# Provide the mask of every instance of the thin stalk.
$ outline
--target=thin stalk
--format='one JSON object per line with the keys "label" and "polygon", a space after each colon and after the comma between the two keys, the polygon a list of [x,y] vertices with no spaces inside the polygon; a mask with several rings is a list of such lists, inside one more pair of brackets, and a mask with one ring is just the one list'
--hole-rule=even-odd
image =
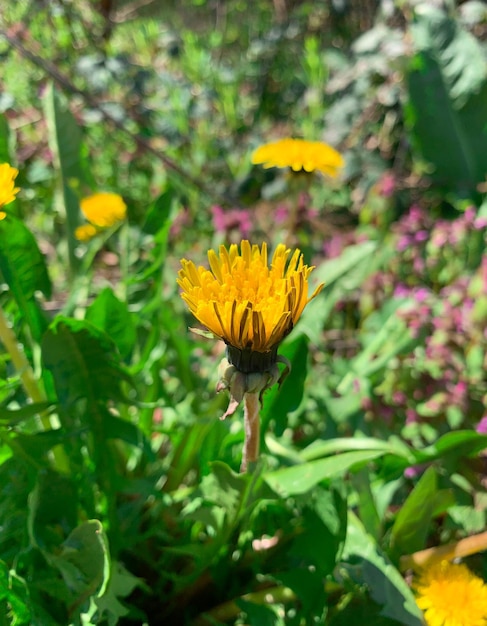
{"label": "thin stalk", "polygon": [[245,436],[242,462],[240,471],[245,472],[250,469],[257,461],[259,456],[260,440],[260,404],[259,393],[252,393],[248,392],[244,394],[244,426]]}
{"label": "thin stalk", "polygon": [[[0,343],[2,343],[10,356],[12,363],[20,378],[23,387],[26,393],[31,399],[33,403],[41,403],[47,400],[44,392],[39,385],[30,364],[21,348],[14,330],[10,326],[2,308],[0,306]],[[62,448],[57,447],[52,450],[52,456],[55,464],[58,469],[67,470],[69,467],[69,462]],[[41,425],[43,430],[47,431],[52,429],[50,418],[46,412],[40,412],[39,415]]]}
{"label": "thin stalk", "polygon": [[459,541],[442,546],[434,547],[419,551],[409,555],[402,556],[400,560],[400,570],[404,571],[411,568],[416,570],[428,565],[428,566],[443,560],[450,560],[457,558],[469,556],[487,549],[487,531],[482,533],[465,538]]}

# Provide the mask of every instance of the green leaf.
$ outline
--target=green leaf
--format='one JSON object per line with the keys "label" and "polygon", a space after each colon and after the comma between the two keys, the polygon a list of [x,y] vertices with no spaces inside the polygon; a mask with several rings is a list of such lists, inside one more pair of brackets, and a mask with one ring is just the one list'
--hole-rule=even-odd
{"label": "green leaf", "polygon": [[159,232],[163,229],[165,231],[168,224],[170,225],[171,210],[175,199],[175,193],[174,188],[170,187],[158,196],[148,209],[145,221],[142,227],[143,231],[149,234],[155,234]]}
{"label": "green leaf", "polygon": [[47,402],[32,403],[18,409],[7,409],[0,406],[0,423],[7,425],[10,427],[17,425],[29,419],[34,416],[47,412],[55,407],[55,403],[46,401]]}
{"label": "green leaf", "polygon": [[305,493],[321,481],[333,477],[342,476],[356,464],[362,464],[382,456],[385,452],[378,450],[367,450],[363,451],[346,452],[339,455],[273,471],[264,475],[264,479],[276,493],[287,496]]}
{"label": "green leaf", "polygon": [[279,354],[289,360],[291,364],[291,370],[280,386],[274,385],[264,396],[261,412],[261,432],[266,433],[270,420],[275,420],[276,436],[280,436],[287,426],[287,417],[289,413],[297,409],[303,397],[308,363],[308,338],[304,335],[299,335],[287,341],[280,347]]}
{"label": "green leaf", "polygon": [[487,154],[485,147],[487,136],[487,86],[485,62],[480,44],[453,19],[439,9],[422,5],[425,10],[417,14],[417,23],[413,30],[413,37],[419,52],[413,57],[408,77],[409,102],[408,109],[409,123],[413,131],[417,146],[424,159],[434,165],[432,176],[438,184],[465,197],[475,197],[477,184],[483,180],[487,169]]}
{"label": "green leaf", "polygon": [[67,533],[76,526],[78,510],[76,487],[70,478],[61,475],[49,469],[42,469],[38,474],[35,488],[29,496],[29,510],[28,525],[31,542],[42,550],[51,551],[62,543]]}
{"label": "green leaf", "polygon": [[399,511],[391,531],[391,543],[394,553],[397,557],[403,554],[408,554],[424,548],[426,539],[429,533],[432,516],[436,506],[435,497],[437,493],[437,476],[436,471],[433,467],[429,467],[419,480]]}
{"label": "green leaf", "polygon": [[465,430],[446,433],[441,437],[434,444],[416,452],[416,463],[421,463],[435,460],[439,458],[450,456],[457,458],[467,457],[476,454],[487,447],[487,436],[476,432],[472,430]]}
{"label": "green leaf", "polygon": [[40,291],[49,299],[51,292],[51,286],[44,257],[40,251],[34,237],[22,221],[9,215],[4,219],[0,221],[0,271],[11,290],[21,310],[26,302],[32,299],[36,291]]}
{"label": "green leaf", "polygon": [[110,561],[107,540],[101,523],[96,519],[84,522],[73,530],[63,544],[62,550],[59,556],[51,556],[51,562],[61,573],[66,584],[73,594],[75,604],[83,602],[91,595],[101,596],[104,592],[110,575]]}
{"label": "green leaf", "polygon": [[211,464],[212,473],[204,477],[201,483],[201,489],[206,501],[215,504],[223,509],[229,519],[234,519],[239,511],[242,500],[247,490],[249,484],[250,478],[248,474],[236,474],[224,463],[216,461]]}
{"label": "green leaf", "polygon": [[332,572],[341,553],[345,541],[347,524],[347,502],[342,485],[341,491],[335,488],[317,488],[310,494],[308,493],[297,499],[297,504],[304,504],[299,532],[288,552],[291,563],[296,563],[303,567],[312,566],[312,571],[318,571],[323,578]]}
{"label": "green leaf", "polygon": [[115,295],[110,287],[105,287],[86,311],[86,320],[109,335],[116,345],[121,355],[124,359],[130,355],[133,349],[136,339],[136,334],[135,325],[126,303],[119,300]]}
{"label": "green leaf", "polygon": [[144,585],[141,579],[137,578],[128,572],[120,562],[112,563],[110,578],[107,586],[103,594],[95,599],[95,603],[99,611],[100,618],[106,617],[109,626],[115,626],[118,622],[119,618],[128,614],[129,610],[120,602],[119,598],[128,597],[137,586],[143,587]]}
{"label": "green leaf", "polygon": [[465,104],[469,95],[480,92],[487,77],[487,69],[483,50],[477,38],[463,28],[458,19],[449,15],[446,11],[432,5],[424,4],[415,16],[415,21],[411,28],[414,45],[418,51],[432,53],[440,68],[450,98],[457,108]]}
{"label": "green leaf", "polygon": [[279,617],[273,608],[264,605],[258,604],[239,598],[235,602],[240,609],[246,614],[246,622],[251,626],[280,626],[284,623]]}
{"label": "green leaf", "polygon": [[351,562],[342,564],[348,571],[357,584],[366,584],[374,601],[382,606],[381,615],[395,620],[405,626],[424,626],[423,617],[410,588],[400,573],[381,552],[375,541],[368,535],[357,517],[350,510],[349,515],[347,537],[344,552],[344,559]]}
{"label": "green leaf", "polygon": [[88,322],[59,316],[51,324],[43,339],[41,346],[43,363],[52,374],[59,400],[63,406],[68,407],[80,398],[86,398],[90,404],[109,399],[123,399],[120,388],[121,381],[131,382],[130,377],[120,364],[116,347],[108,335]]}
{"label": "green leaf", "polygon": [[10,149],[10,131],[7,119],[4,114],[0,114],[0,163],[7,163],[11,164],[10,157],[11,150]]}
{"label": "green leaf", "polygon": [[46,90],[44,98],[44,107],[47,125],[49,145],[53,155],[56,168],[60,173],[60,178],[58,192],[58,203],[66,216],[67,232],[70,266],[72,270],[79,264],[75,252],[77,242],[74,236],[75,230],[79,223],[79,206],[77,196],[73,189],[81,191],[81,195],[85,195],[85,189],[96,188],[83,154],[81,130],[69,109],[66,100],[55,88],[51,82]]}

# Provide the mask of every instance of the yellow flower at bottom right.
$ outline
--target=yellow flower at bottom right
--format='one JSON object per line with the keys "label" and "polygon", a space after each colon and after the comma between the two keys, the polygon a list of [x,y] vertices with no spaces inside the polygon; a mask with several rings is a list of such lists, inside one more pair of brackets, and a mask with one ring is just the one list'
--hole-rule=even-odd
{"label": "yellow flower at bottom right", "polygon": [[414,586],[418,606],[423,610],[427,626],[487,626],[487,586],[482,579],[475,575],[463,564],[454,564],[447,561],[442,561],[433,564],[422,571],[418,580]]}

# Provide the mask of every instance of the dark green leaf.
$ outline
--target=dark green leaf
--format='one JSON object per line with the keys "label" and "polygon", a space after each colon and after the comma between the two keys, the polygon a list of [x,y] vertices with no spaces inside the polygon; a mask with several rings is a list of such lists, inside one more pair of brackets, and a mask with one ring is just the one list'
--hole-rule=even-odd
{"label": "dark green leaf", "polygon": [[407,498],[397,515],[391,534],[391,544],[396,555],[408,554],[424,548],[426,539],[430,528],[431,520],[435,505],[435,498],[437,490],[437,477],[435,468],[429,467],[423,475]]}
{"label": "dark green leaf", "polygon": [[29,531],[32,543],[43,550],[52,551],[55,547],[60,545],[70,531],[76,526],[78,509],[76,488],[71,479],[48,469],[44,469],[39,472],[36,485],[29,498]]}
{"label": "dark green leaf", "polygon": [[251,626],[277,626],[281,623],[275,611],[265,605],[257,604],[240,598],[235,601],[237,605],[246,615],[246,622]]}
{"label": "dark green leaf", "polygon": [[109,578],[109,566],[110,562],[107,541],[101,523],[97,520],[89,520],[76,527],[70,534],[64,543],[60,555],[51,558],[52,564],[59,569],[68,587],[72,592],[75,598],[75,602],[78,600],[84,602],[92,595],[102,595]]}
{"label": "dark green leaf", "polygon": [[90,404],[100,401],[121,398],[120,384],[124,380],[130,382],[130,378],[119,362],[118,352],[115,345],[108,335],[88,322],[58,316],[50,326],[43,339],[41,347],[44,365],[52,373],[59,400],[64,406],[69,406],[80,398],[86,398]]}
{"label": "dark green leaf", "polygon": [[109,335],[116,345],[121,355],[125,360],[131,353],[135,344],[136,336],[135,324],[126,303],[121,301],[116,297],[111,288],[107,287],[99,294],[95,300],[89,307],[86,312],[86,320]]}
{"label": "dark green leaf", "polygon": [[36,291],[42,292],[46,297],[50,297],[51,286],[44,257],[41,253],[34,237],[21,220],[9,215],[4,219],[0,221],[0,271],[16,299],[22,311],[24,303],[32,299]]}
{"label": "dark green leaf", "polygon": [[308,355],[308,338],[304,335],[299,335],[283,344],[278,353],[291,361],[291,370],[280,386],[274,385],[264,396],[261,417],[262,422],[261,431],[266,433],[270,420],[275,420],[276,436],[280,436],[287,426],[287,417],[289,413],[297,409],[303,397],[304,391],[304,385],[307,373]]}
{"label": "dark green leaf", "polygon": [[7,425],[11,427],[21,423],[26,420],[36,415],[47,412],[55,407],[54,403],[46,401],[47,402],[33,403],[17,409],[7,409],[0,406],[0,423]]}

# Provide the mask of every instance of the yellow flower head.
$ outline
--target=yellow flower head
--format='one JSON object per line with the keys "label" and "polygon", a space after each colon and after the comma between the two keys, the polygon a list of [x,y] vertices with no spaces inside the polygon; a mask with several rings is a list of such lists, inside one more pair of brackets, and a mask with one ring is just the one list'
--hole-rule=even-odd
{"label": "yellow flower head", "polygon": [[108,228],[125,219],[127,208],[121,196],[114,193],[104,192],[100,192],[84,198],[80,202],[80,207],[83,214],[90,223],[101,228]]}
{"label": "yellow flower head", "polygon": [[91,224],[84,224],[76,228],[75,233],[75,238],[82,242],[87,242],[91,240],[98,232],[97,228]]}
{"label": "yellow flower head", "polygon": [[344,165],[344,160],[340,153],[326,143],[308,141],[301,139],[286,138],[274,142],[265,144],[256,149],[252,156],[252,164],[262,164],[264,168],[279,167],[279,168],[290,167],[294,171],[312,172],[317,170],[333,178],[337,177],[340,170]]}
{"label": "yellow flower head", "polygon": [[201,266],[197,268],[193,262],[183,259],[177,282],[182,290],[182,297],[197,320],[228,345],[228,361],[242,372],[267,371],[276,362],[278,345],[298,321],[307,303],[320,292],[322,284],[308,298],[308,277],[313,268],[304,264],[302,254],[297,249],[293,253],[282,244],[277,245],[269,267],[267,256],[267,246],[264,242],[261,248],[243,239],[239,247],[234,243],[228,248],[220,246],[218,255],[213,249],[208,252],[210,270]]}
{"label": "yellow flower head", "polygon": [[[2,163],[0,166],[0,207],[7,205],[14,200],[20,188],[15,187],[15,179],[18,174],[18,170],[12,167],[7,163]],[[0,220],[5,218],[6,213],[0,210]]]}
{"label": "yellow flower head", "polygon": [[441,561],[430,566],[423,570],[419,580],[415,586],[417,597],[417,604],[424,612],[425,619],[428,626],[485,626],[487,622],[487,586],[480,577],[475,576],[464,564],[453,564],[447,561]]}

